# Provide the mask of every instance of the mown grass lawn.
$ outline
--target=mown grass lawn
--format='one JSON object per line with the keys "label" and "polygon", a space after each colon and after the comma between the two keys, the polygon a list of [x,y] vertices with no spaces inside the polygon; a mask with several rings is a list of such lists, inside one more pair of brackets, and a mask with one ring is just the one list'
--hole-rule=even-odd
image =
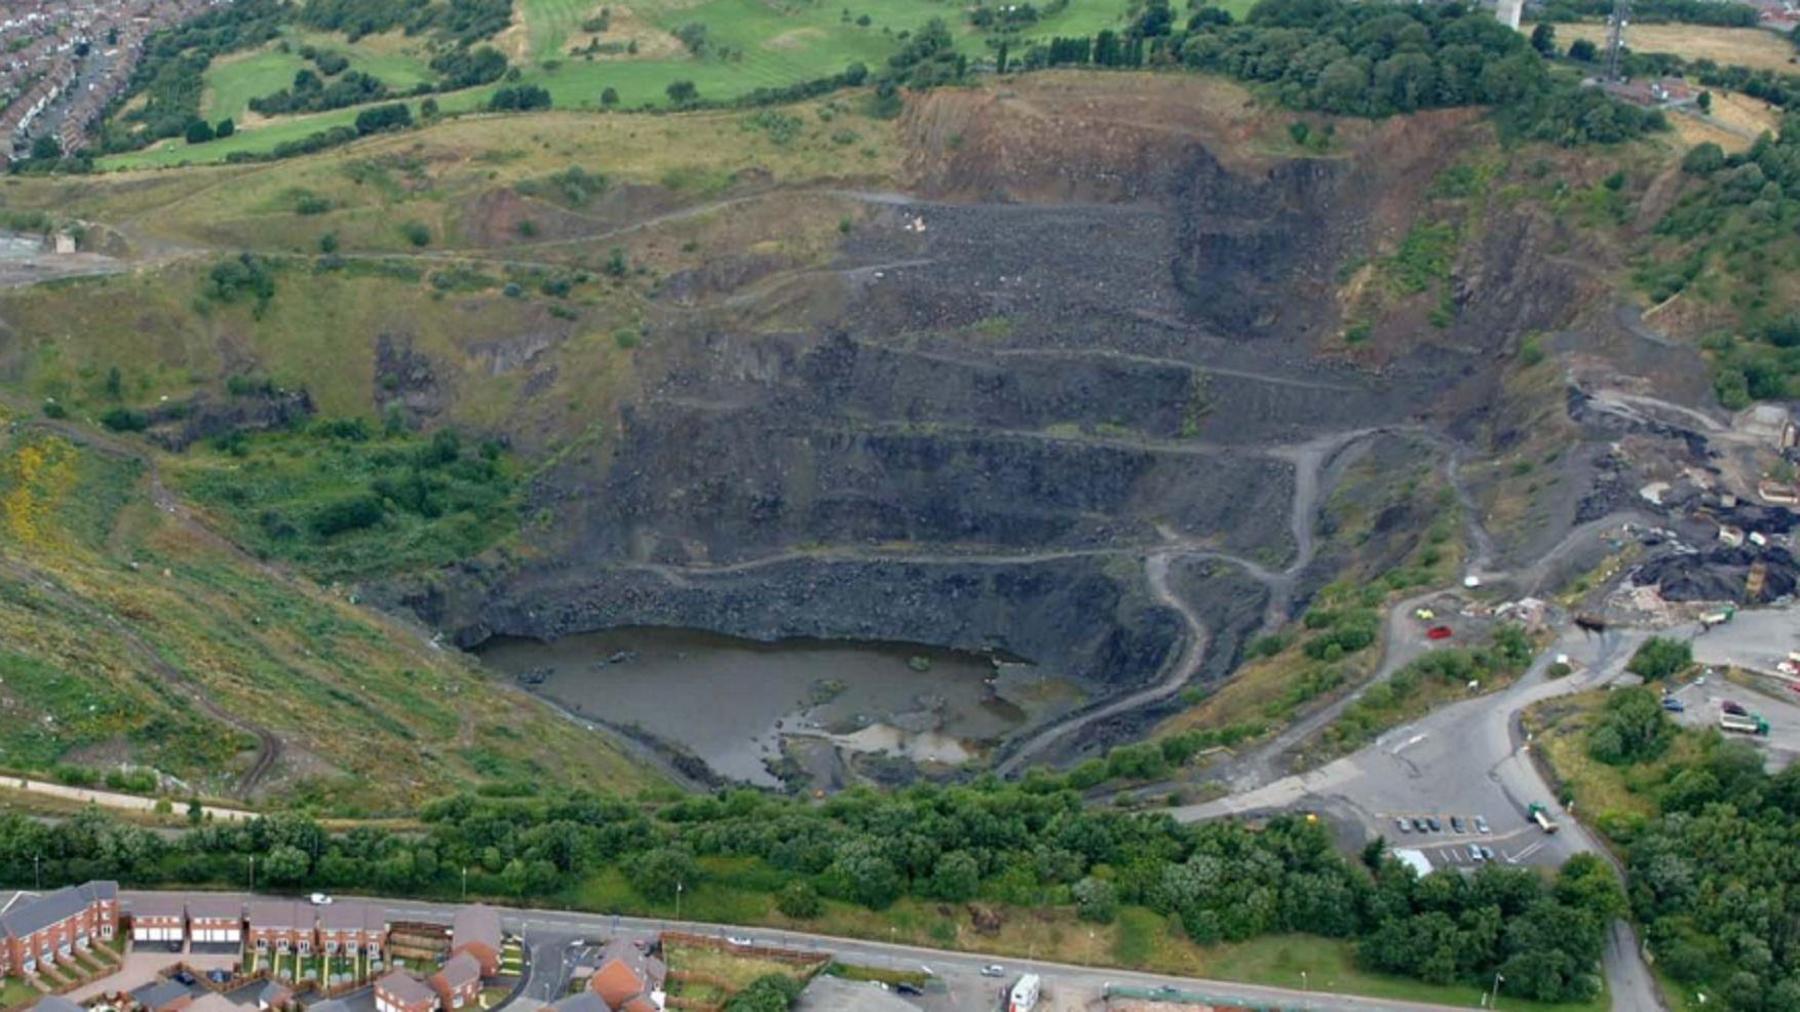
{"label": "mown grass lawn", "polygon": [[[616,91],[621,109],[667,108],[669,84],[691,80],[704,101],[729,102],[760,88],[778,88],[839,73],[856,61],[877,72],[908,34],[938,16],[949,22],[960,50],[973,57],[989,56],[988,38],[967,24],[956,9],[917,0],[877,0],[851,5],[778,5],[749,0],[649,0],[630,8],[614,7],[616,28],[600,37],[607,42],[639,41],[641,52],[570,56],[564,43],[598,7],[576,0],[522,0],[530,57],[521,68],[520,83],[545,87],[558,109],[599,109],[606,88]],[[144,150],[101,159],[105,169],[146,168],[217,162],[236,152],[268,152],[279,144],[353,122],[362,106],[239,126],[233,137],[194,146],[175,138]],[[231,63],[221,62],[208,72],[207,118],[214,120],[246,108],[250,98],[284,88],[301,64],[297,56],[267,51]],[[1069,7],[1043,20],[1012,43],[1016,55],[1031,40],[1060,35],[1089,34],[1124,20],[1126,0],[1073,0]],[[376,59],[404,60],[389,43],[376,50],[325,40],[362,68],[399,89],[409,83]],[[446,114],[484,109],[496,84],[434,96]],[[671,34],[690,22],[705,25],[707,44],[701,55],[688,52]],[[419,100],[407,100],[417,116]]]}
{"label": "mown grass lawn", "polygon": [[243,125],[252,99],[270,95],[290,86],[297,72],[310,64],[293,52],[282,53],[270,47],[245,54],[237,54],[214,62],[205,73],[201,109],[202,118],[213,123],[229,117],[238,125]]}

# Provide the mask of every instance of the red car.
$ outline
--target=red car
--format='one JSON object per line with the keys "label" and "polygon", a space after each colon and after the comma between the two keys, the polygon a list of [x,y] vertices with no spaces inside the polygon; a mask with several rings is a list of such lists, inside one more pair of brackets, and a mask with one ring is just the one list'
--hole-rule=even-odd
{"label": "red car", "polygon": [[1431,627],[1427,630],[1426,635],[1429,640],[1442,640],[1450,638],[1453,634],[1451,628],[1443,625]]}

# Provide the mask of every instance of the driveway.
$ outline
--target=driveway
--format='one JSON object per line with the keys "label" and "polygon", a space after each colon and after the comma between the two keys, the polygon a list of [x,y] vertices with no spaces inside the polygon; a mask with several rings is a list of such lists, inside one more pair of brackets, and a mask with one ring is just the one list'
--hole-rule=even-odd
{"label": "driveway", "polygon": [[199,971],[214,969],[229,969],[238,960],[235,955],[194,954],[134,949],[125,956],[121,968],[113,974],[83,985],[66,995],[70,1000],[81,1003],[103,994],[133,990],[157,980],[163,970],[182,962]]}

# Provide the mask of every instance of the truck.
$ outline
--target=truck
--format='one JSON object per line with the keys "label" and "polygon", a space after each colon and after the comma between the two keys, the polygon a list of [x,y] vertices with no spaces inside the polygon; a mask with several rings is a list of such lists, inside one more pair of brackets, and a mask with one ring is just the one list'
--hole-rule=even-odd
{"label": "truck", "polygon": [[1726,731],[1764,736],[1770,734],[1770,723],[1759,714],[1746,714],[1742,715],[1722,712],[1720,716],[1720,727]]}
{"label": "truck", "polygon": [[1723,609],[1701,615],[1699,620],[1703,631],[1709,630],[1717,626],[1730,622],[1735,616],[1736,609],[1734,605],[1726,605]]}
{"label": "truck", "polygon": [[1037,974],[1027,973],[1020,978],[1008,992],[1007,1008],[1009,1012],[1031,1012],[1037,1006],[1040,996],[1040,979]]}
{"label": "truck", "polygon": [[1549,818],[1546,806],[1534,802],[1528,806],[1528,815],[1546,834],[1555,833],[1558,828],[1557,823]]}

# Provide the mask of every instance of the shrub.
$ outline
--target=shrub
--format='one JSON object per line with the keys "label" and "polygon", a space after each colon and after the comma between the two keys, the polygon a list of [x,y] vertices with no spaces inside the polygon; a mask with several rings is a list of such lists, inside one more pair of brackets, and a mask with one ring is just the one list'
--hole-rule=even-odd
{"label": "shrub", "polygon": [[429,227],[423,223],[416,220],[405,222],[401,227],[401,234],[415,247],[423,247],[429,244],[432,237]]}
{"label": "shrub", "polygon": [[149,417],[143,412],[123,407],[114,407],[109,409],[100,416],[101,424],[108,429],[117,432],[131,432],[146,430],[149,424]]}
{"label": "shrub", "polygon": [[1648,681],[1656,681],[1676,675],[1690,666],[1693,662],[1691,646],[1688,642],[1661,637],[1653,637],[1643,643],[1634,654],[1626,669]]}
{"label": "shrub", "polygon": [[344,497],[325,504],[317,509],[309,520],[309,526],[316,535],[327,538],[350,531],[368,528],[380,522],[385,514],[384,506],[372,495],[362,494]]}

